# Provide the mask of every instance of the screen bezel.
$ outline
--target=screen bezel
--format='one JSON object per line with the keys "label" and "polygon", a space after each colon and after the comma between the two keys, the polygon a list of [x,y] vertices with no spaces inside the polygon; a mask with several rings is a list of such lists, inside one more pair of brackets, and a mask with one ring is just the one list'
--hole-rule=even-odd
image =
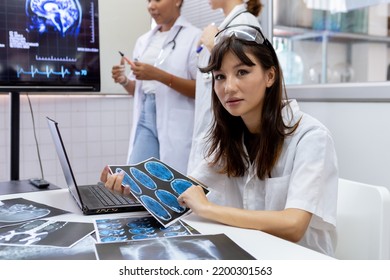
{"label": "screen bezel", "polygon": [[[68,82],[59,78],[57,82],[52,79],[48,80],[41,79],[38,81],[33,81],[33,78],[24,81],[6,77],[10,73],[9,70],[4,70],[4,77],[0,77],[0,93],[19,92],[43,93],[72,92],[98,92],[101,90],[100,57],[99,14],[98,0],[78,0],[83,8],[83,14],[93,6],[93,13],[92,11],[88,14],[94,22],[92,31],[93,30],[96,42],[93,44],[98,48],[93,53],[85,51],[84,53],[77,50],[75,50],[75,54],[82,55],[84,60],[86,56],[90,56],[89,61],[83,61],[81,67],[91,67],[90,65],[94,64],[91,71],[95,74],[90,78],[83,80],[83,77],[77,77],[72,73],[71,78],[67,77]],[[9,62],[9,56],[7,55],[3,64],[5,68],[15,67],[16,60]],[[16,1],[27,2],[24,0],[1,0],[0,5],[5,5],[4,8],[9,4],[14,5]],[[77,34],[77,42],[81,41],[86,34],[87,28],[84,26],[79,34]],[[8,54],[10,40],[7,33],[6,44],[3,49]],[[75,62],[74,64],[70,63],[65,66],[71,69],[77,69],[75,64],[80,62]],[[82,24],[86,25],[88,23],[86,18],[88,15],[84,15],[82,19]],[[16,49],[11,49],[15,52],[24,50]],[[30,52],[33,54],[39,52],[34,50]],[[36,63],[38,68],[41,64]],[[7,8],[3,10],[7,13]],[[0,59],[0,64],[3,63]],[[89,5],[88,3],[94,3]]]}

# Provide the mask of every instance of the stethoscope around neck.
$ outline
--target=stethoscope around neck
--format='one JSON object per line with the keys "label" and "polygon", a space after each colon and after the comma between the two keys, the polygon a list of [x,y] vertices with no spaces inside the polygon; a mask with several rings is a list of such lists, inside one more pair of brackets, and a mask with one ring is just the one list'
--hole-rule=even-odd
{"label": "stethoscope around neck", "polygon": [[[181,31],[183,27],[182,25],[176,33],[172,40],[167,43],[161,50],[158,56],[154,65],[156,67],[162,64],[165,60],[172,52],[176,47],[176,39],[178,35]],[[171,46],[171,47],[168,46],[172,45]]]}

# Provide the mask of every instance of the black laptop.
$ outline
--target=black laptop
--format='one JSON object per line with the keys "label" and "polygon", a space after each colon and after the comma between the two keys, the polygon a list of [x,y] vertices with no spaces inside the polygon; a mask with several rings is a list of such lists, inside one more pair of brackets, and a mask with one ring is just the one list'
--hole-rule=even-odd
{"label": "black laptop", "polygon": [[114,213],[124,212],[145,211],[145,208],[134,197],[121,195],[113,192],[104,187],[104,183],[100,182],[92,185],[83,185],[81,186],[77,185],[71,166],[69,159],[67,155],[57,122],[47,117],[48,124],[55,146],[68,188],[70,192],[85,215],[95,214]]}

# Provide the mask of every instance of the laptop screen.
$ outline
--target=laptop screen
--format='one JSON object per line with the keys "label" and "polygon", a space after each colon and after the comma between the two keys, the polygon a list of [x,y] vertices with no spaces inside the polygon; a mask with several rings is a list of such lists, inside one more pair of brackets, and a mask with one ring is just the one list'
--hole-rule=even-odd
{"label": "laptop screen", "polygon": [[56,151],[65,177],[66,182],[68,186],[69,190],[74,197],[80,208],[82,208],[82,204],[80,196],[77,187],[76,181],[66,152],[58,126],[57,122],[47,117],[47,120],[49,127],[55,146]]}

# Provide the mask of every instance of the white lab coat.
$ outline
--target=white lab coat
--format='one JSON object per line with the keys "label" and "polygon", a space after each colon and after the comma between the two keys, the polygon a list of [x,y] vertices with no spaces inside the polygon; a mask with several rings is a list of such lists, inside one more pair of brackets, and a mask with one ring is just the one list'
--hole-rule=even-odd
{"label": "white lab coat", "polygon": [[[211,104],[212,82],[211,75],[204,74],[198,71],[197,75],[196,86],[195,109],[195,118],[193,135],[193,139],[187,171],[190,172],[196,167],[199,162],[201,162],[206,151],[206,145],[205,138],[213,117],[212,116]],[[221,30],[229,25],[240,24],[247,24],[261,27],[260,26],[259,20],[253,15],[248,12],[243,13],[241,12],[246,11],[246,4],[240,4],[235,7],[217,28]],[[210,57],[210,53],[207,48],[204,48],[199,55],[198,64],[201,68],[207,66]]]}
{"label": "white lab coat", "polygon": [[[185,96],[165,85],[161,83],[157,86],[156,99],[156,117],[158,136],[160,147],[160,159],[180,172],[186,173],[192,137],[194,118],[194,99]],[[196,48],[200,35],[200,30],[189,23],[184,17],[180,16],[171,29],[163,45],[167,45],[174,37],[181,26],[184,26],[176,38],[176,47],[172,52],[159,67],[167,72],[179,77],[187,79],[196,79],[196,73],[197,69],[196,60]],[[129,157],[133,148],[134,136],[139,117],[142,107],[142,81],[137,80],[136,83],[133,108],[133,125],[131,131],[128,154]],[[133,59],[140,58],[150,42],[152,37],[157,31],[160,26],[156,26],[154,29],[141,36],[136,42],[133,54]],[[136,79],[130,72],[129,79]]]}
{"label": "white lab coat", "polygon": [[285,123],[293,124],[300,120],[300,124],[294,133],[285,139],[281,153],[271,173],[271,177],[261,181],[256,175],[252,165],[243,177],[228,177],[224,174],[219,173],[208,165],[206,159],[189,175],[210,188],[209,200],[217,204],[227,206],[251,210],[264,210],[277,211],[289,208],[295,208],[304,210],[313,214],[311,221],[304,236],[298,243],[304,246],[334,257],[334,247],[336,243],[336,224],[338,181],[338,164],[334,144],[330,132],[317,120],[299,110],[299,106],[295,100],[291,100],[290,104],[294,117],[292,122],[290,113],[285,106],[282,112]]}

